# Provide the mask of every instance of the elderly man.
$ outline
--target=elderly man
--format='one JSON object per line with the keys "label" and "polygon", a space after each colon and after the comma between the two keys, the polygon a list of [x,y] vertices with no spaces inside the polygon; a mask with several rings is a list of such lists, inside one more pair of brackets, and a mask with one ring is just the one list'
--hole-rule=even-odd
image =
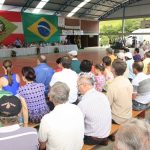
{"label": "elderly man", "polygon": [[50,101],[54,102],[55,107],[53,111],[43,117],[41,121],[39,132],[40,150],[44,150],[46,147],[46,150],[81,150],[83,145],[84,129],[84,120],[83,115],[79,108],[75,105],[73,104],[67,103],[69,94],[69,88],[66,84],[61,82],[56,82],[51,88],[49,95]]}
{"label": "elderly man", "polygon": [[80,62],[77,57],[77,51],[73,50],[75,51],[71,51],[68,53],[72,60],[71,65],[71,69],[77,73],[80,73]]}
{"label": "elderly man", "polygon": [[47,96],[49,89],[49,82],[50,82],[52,77],[54,73],[54,70],[50,67],[49,67],[47,63],[47,59],[46,56],[42,55],[41,55],[39,56],[38,57],[37,62],[37,66],[34,68],[36,76],[36,82],[39,83],[43,83],[45,86],[45,92],[46,96]]}
{"label": "elderly man", "polygon": [[69,68],[71,68],[71,60],[68,56],[64,56],[63,58],[62,56],[61,62],[62,70],[61,72],[57,72],[54,74],[50,83],[50,87],[52,87],[55,83],[59,81],[62,82],[66,83],[69,87],[70,89],[69,98],[69,102],[72,103],[76,102],[77,98],[77,81],[78,77],[77,73],[73,71]]}
{"label": "elderly man", "polygon": [[17,97],[13,96],[2,96],[4,97],[0,98],[0,122],[2,127],[0,129],[0,146],[2,150],[37,150],[39,149],[38,142],[38,138],[37,134],[36,129],[30,128],[20,127],[18,121],[18,117],[22,107],[21,102]]}
{"label": "elderly man", "polygon": [[96,90],[94,87],[94,79],[88,74],[83,74],[85,75],[80,75],[78,81],[78,88],[80,92],[83,96],[81,100],[78,105],[82,112],[84,117],[85,130],[84,135],[84,143],[86,144],[93,145],[98,144],[107,145],[108,141],[107,142],[107,137],[109,136],[111,128],[111,111],[107,97],[103,94],[97,91]]}
{"label": "elderly man", "polygon": [[115,139],[114,150],[149,150],[150,148],[150,124],[144,120],[139,120],[134,118],[134,119],[131,120],[122,125],[121,126],[117,133],[115,137],[116,137]]}
{"label": "elderly man", "polygon": [[132,97],[133,89],[132,85],[129,80],[125,77],[123,76],[125,71],[127,67],[126,63],[122,60],[121,59],[117,59],[113,62],[112,67],[112,71],[114,75],[115,79],[108,85],[108,89],[107,93],[108,99],[109,100],[112,112],[112,118],[114,123],[121,124],[128,120],[128,119],[132,118]]}
{"label": "elderly man", "polygon": [[147,75],[143,73],[143,70],[144,66],[143,62],[135,62],[133,65],[133,70],[136,75],[135,79],[132,82],[133,88],[134,86],[133,99],[133,109],[136,110],[144,110],[148,108],[149,108],[148,104],[150,101],[150,77]]}

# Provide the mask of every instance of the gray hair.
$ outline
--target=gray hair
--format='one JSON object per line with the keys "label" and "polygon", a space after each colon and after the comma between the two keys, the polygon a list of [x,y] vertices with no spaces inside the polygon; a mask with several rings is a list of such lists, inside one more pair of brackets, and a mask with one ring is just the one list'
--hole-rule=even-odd
{"label": "gray hair", "polygon": [[94,76],[92,73],[82,73],[79,75],[78,82],[81,84],[87,84],[93,86],[94,86],[95,83]]}
{"label": "gray hair", "polygon": [[51,87],[49,95],[50,99],[51,100],[55,102],[56,103],[61,104],[66,102],[67,101],[68,101],[69,94],[70,90],[68,86],[66,86],[68,85],[62,82],[57,82]]}
{"label": "gray hair", "polygon": [[134,118],[122,125],[121,126],[118,131],[116,135],[116,144],[115,144],[117,148],[115,149],[126,150],[149,150],[150,148],[150,125],[147,121],[143,120],[136,119]]}

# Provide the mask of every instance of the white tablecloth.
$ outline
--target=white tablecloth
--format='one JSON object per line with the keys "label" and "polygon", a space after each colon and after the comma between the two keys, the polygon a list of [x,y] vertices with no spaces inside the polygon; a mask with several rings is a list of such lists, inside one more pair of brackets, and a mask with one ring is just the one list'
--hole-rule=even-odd
{"label": "white tablecloth", "polygon": [[[36,47],[30,47],[28,48],[21,48],[5,49],[0,49],[0,58],[7,57],[11,57],[11,50],[16,51],[16,56],[23,56],[32,55],[36,55],[37,53]],[[41,54],[48,53],[54,53],[54,49],[57,47],[58,48],[60,53],[64,52],[68,52],[74,50],[78,51],[78,49],[77,45],[61,45],[59,46],[45,46],[40,48],[40,52]]]}

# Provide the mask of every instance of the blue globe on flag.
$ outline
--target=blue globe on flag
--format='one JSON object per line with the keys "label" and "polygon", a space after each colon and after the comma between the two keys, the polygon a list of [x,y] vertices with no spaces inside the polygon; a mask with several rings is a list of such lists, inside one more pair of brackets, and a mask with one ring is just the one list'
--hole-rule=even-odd
{"label": "blue globe on flag", "polygon": [[50,34],[50,27],[48,23],[44,21],[42,21],[38,24],[37,29],[38,27],[38,31],[40,34],[41,35],[45,37],[49,36]]}

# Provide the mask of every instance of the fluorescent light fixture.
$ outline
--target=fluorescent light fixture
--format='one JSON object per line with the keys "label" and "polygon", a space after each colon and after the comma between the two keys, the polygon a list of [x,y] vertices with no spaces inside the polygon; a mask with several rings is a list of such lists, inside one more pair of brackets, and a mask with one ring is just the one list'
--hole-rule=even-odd
{"label": "fluorescent light fixture", "polygon": [[46,4],[49,0],[41,0],[33,11],[33,13],[39,13],[40,11]]}
{"label": "fluorescent light fixture", "polygon": [[80,9],[89,2],[92,0],[85,0],[82,2],[70,12],[67,16],[67,17],[71,17]]}
{"label": "fluorescent light fixture", "polygon": [[0,0],[0,4],[4,4],[5,0]]}

